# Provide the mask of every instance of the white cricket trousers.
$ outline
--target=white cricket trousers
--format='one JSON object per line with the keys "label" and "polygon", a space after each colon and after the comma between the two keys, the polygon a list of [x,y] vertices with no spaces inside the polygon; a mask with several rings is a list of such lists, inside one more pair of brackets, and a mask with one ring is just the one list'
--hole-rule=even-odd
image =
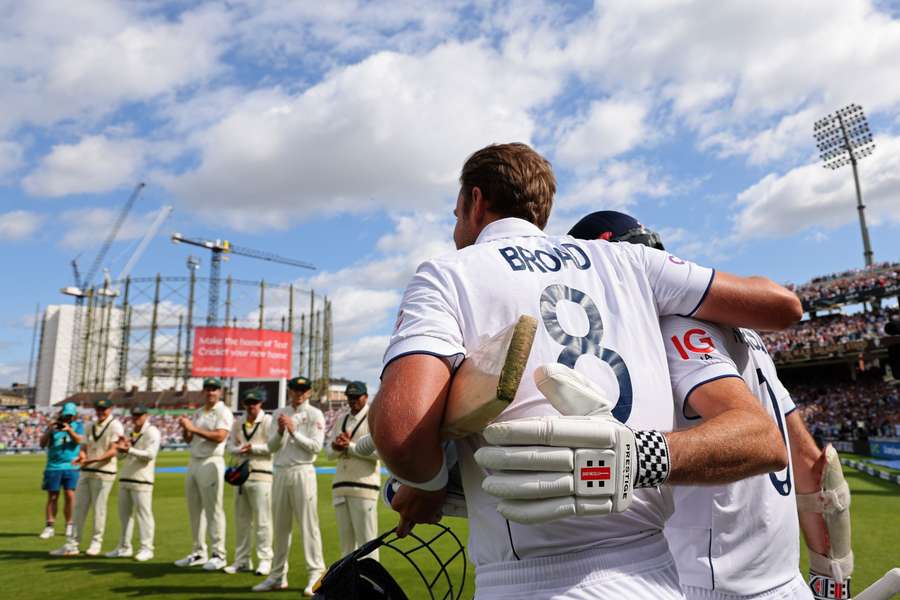
{"label": "white cricket trousers", "polygon": [[[349,496],[335,498],[334,506],[337,522],[342,555],[345,556],[365,543],[377,537],[377,530],[378,520],[376,500]],[[379,560],[379,552],[377,549],[367,556]]]}
{"label": "white cricket trousers", "polygon": [[250,558],[253,538],[255,537],[258,559],[271,561],[273,557],[272,544],[272,510],[271,499],[272,481],[249,480],[234,491],[235,535],[236,539],[235,564],[250,564]]}
{"label": "white cricket trousers", "polygon": [[272,492],[274,540],[274,562],[269,578],[287,583],[288,561],[293,523],[295,517],[300,523],[306,567],[310,583],[316,581],[325,569],[317,508],[317,486],[315,470],[312,464],[289,467],[276,467]]}
{"label": "white cricket trousers", "polygon": [[201,459],[191,458],[185,482],[185,490],[193,539],[192,553],[207,555],[206,533],[209,534],[211,554],[226,559],[225,537],[226,531],[226,521],[223,507],[224,459],[218,456]]}
{"label": "white cricket trousers", "polygon": [[573,553],[487,565],[476,568],[476,600],[617,600],[683,600],[675,563],[661,532],[648,538],[611,548],[593,549]]}
{"label": "white cricket trousers", "polygon": [[759,594],[749,595],[737,595],[724,593],[720,591],[690,586],[683,586],[683,590],[687,600],[813,600],[812,592],[802,575],[798,573],[793,579],[778,587]]}
{"label": "white cricket trousers", "polygon": [[152,553],[154,549],[154,537],[155,525],[152,507],[153,488],[149,485],[143,485],[139,488],[125,487],[120,481],[118,495],[118,507],[121,535],[118,548],[124,550],[132,550],[132,539],[135,521],[136,522],[139,536],[139,550],[146,550]]}
{"label": "white cricket trousers", "polygon": [[76,488],[73,536],[70,541],[74,546],[79,546],[81,541],[89,510],[93,511],[93,530],[90,544],[102,545],[106,523],[108,498],[114,483],[114,480],[103,480],[91,477],[87,477],[82,473]]}

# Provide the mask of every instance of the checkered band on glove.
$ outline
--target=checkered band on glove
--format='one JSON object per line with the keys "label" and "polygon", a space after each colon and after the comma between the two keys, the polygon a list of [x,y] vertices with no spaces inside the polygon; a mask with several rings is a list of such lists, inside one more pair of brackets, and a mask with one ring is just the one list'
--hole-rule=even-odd
{"label": "checkered band on glove", "polygon": [[667,441],[663,433],[654,430],[634,431],[638,457],[638,471],[635,483],[636,488],[656,487],[663,484],[669,478],[670,468],[669,451]]}
{"label": "checkered band on glove", "polygon": [[847,600],[851,598],[849,577],[843,580],[835,580],[830,577],[811,572],[808,584],[815,600]]}
{"label": "checkered band on glove", "polygon": [[657,486],[668,478],[670,467],[668,447],[664,435],[656,431],[634,431],[614,418],[610,412],[612,404],[592,382],[570,368],[559,364],[541,365],[534,373],[537,386],[560,415],[524,418],[491,424],[483,431],[484,438],[491,445],[480,448],[475,455],[475,461],[489,473],[481,485],[485,492],[499,499],[497,510],[507,519],[522,523],[542,523],[566,517],[602,515],[626,511],[630,506],[635,488]]}

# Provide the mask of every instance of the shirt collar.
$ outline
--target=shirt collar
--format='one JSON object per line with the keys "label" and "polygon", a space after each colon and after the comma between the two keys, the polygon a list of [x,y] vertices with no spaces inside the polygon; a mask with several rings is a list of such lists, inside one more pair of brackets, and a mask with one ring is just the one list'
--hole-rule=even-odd
{"label": "shirt collar", "polygon": [[362,419],[366,417],[369,406],[368,401],[365,406],[357,413],[354,415],[348,408],[347,413],[350,419],[357,421]]}
{"label": "shirt collar", "polygon": [[493,221],[484,228],[476,239],[475,244],[485,243],[505,238],[516,237],[531,237],[538,236],[545,237],[546,235],[542,230],[535,225],[523,219],[514,217],[510,217]]}

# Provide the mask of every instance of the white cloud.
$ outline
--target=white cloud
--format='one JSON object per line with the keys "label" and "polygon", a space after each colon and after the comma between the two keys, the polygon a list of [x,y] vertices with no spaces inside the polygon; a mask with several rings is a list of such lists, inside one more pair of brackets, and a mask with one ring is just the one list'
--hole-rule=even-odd
{"label": "white cloud", "polygon": [[[59,241],[60,246],[70,249],[81,249],[101,244],[105,239],[119,214],[117,210],[96,207],[63,211],[59,218],[66,228]],[[116,238],[117,241],[132,240],[143,236],[157,212],[129,216],[123,224]]]}
{"label": "white cloud", "polygon": [[111,139],[103,135],[86,136],[74,144],[61,144],[53,146],[52,150],[41,161],[37,168],[24,178],[23,186],[28,193],[36,196],[57,197],[73,194],[106,192],[128,183],[135,183],[135,178],[143,162],[143,142],[133,139],[123,140]]}
{"label": "white cloud", "polygon": [[6,141],[0,140],[0,183],[4,180],[8,174],[19,168],[24,164],[23,157],[23,150],[20,144],[10,141]]}
{"label": "white cloud", "polygon": [[[792,169],[783,175],[770,174],[737,196],[737,214],[734,219],[734,235],[740,239],[788,236],[815,227],[830,229],[856,221],[857,217],[855,188],[849,166],[835,171],[825,170],[819,162]],[[876,148],[872,156],[859,162],[862,192],[869,223],[900,222],[900,203],[896,202],[900,194],[900,137],[886,138],[875,138]]]}
{"label": "white cloud", "polygon": [[0,241],[15,241],[30,238],[37,230],[43,221],[43,216],[36,213],[23,210],[17,210],[4,213],[0,213]]}
{"label": "white cloud", "polygon": [[566,213],[586,208],[610,210],[624,210],[640,198],[659,198],[672,193],[672,187],[668,178],[657,169],[640,161],[611,161],[599,172],[587,176],[574,182],[567,191],[558,197],[554,212]]}
{"label": "white cloud", "polygon": [[811,130],[813,118],[855,101],[874,114],[894,111],[900,102],[900,23],[874,8],[872,2],[845,2],[841,0],[763,1],[752,3],[701,3],[638,0],[631,2],[597,2],[592,16],[559,29],[558,38],[532,50],[532,54],[562,55],[561,62],[589,86],[610,93],[639,93],[663,103],[670,102],[676,122],[688,125],[699,134],[703,147],[720,151],[723,156],[747,155],[753,163],[771,162],[812,147]]}
{"label": "white cloud", "polygon": [[333,272],[325,272],[300,282],[301,287],[310,288],[327,295],[333,304],[334,318],[334,352],[332,373],[367,380],[370,384],[376,381],[381,369],[381,360],[388,341],[387,334],[393,326],[403,291],[419,264],[423,261],[453,250],[451,239],[453,223],[447,210],[446,217],[422,212],[394,217],[394,230],[376,243],[377,255],[346,268]]}
{"label": "white cloud", "polygon": [[644,126],[648,108],[641,102],[620,100],[592,101],[584,118],[563,124],[555,155],[564,165],[593,167],[602,160],[624,153],[648,141],[648,129]]}
{"label": "white cloud", "polygon": [[373,396],[379,386],[383,355],[389,341],[389,335],[372,335],[363,337],[344,343],[340,347],[336,346],[332,358],[334,365],[332,372],[334,376],[350,378],[367,382],[370,396]]}
{"label": "white cloud", "polygon": [[0,386],[8,386],[14,383],[26,383],[27,375],[27,363],[16,363],[2,362],[0,365]]}
{"label": "white cloud", "polygon": [[[48,126],[72,117],[90,121],[101,118],[122,103],[147,100],[208,79],[221,70],[220,56],[224,49],[223,38],[230,30],[229,15],[215,5],[188,10],[171,19],[159,7],[149,3],[131,4],[101,0],[73,3],[35,0],[30,2],[6,2],[0,9],[5,16],[0,22],[0,79],[10,83],[0,90],[0,103],[4,108],[0,121],[0,131],[10,130],[25,124]],[[153,8],[161,12],[152,15]]]}
{"label": "white cloud", "polygon": [[315,86],[296,96],[276,87],[248,94],[226,117],[198,137],[201,156],[197,169],[169,179],[166,185],[192,209],[224,215],[234,227],[286,226],[288,217],[378,208],[431,210],[454,195],[459,170],[465,157],[480,146],[499,141],[528,141],[536,127],[529,109],[554,95],[559,83],[523,68],[514,69],[493,50],[480,43],[446,44],[418,57],[384,51],[334,73]]}

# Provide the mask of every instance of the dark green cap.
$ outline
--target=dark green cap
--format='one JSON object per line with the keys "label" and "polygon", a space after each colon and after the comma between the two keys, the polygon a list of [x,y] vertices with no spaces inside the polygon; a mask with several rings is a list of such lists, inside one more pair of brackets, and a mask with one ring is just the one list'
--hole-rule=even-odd
{"label": "dark green cap", "polygon": [[147,414],[148,410],[147,407],[141,404],[136,405],[132,406],[130,411],[132,416],[138,416],[142,415]]}
{"label": "dark green cap", "polygon": [[367,387],[365,383],[361,381],[352,381],[346,386],[345,393],[346,396],[358,396],[367,395]]}
{"label": "dark green cap", "polygon": [[266,391],[261,388],[253,388],[244,393],[242,397],[242,403],[248,404],[261,403],[265,401],[266,395]]}
{"label": "dark green cap", "polygon": [[203,380],[203,388],[211,387],[214,388],[221,389],[223,386],[222,380],[218,378],[214,377],[208,377]]}
{"label": "dark green cap", "polygon": [[299,391],[305,391],[311,389],[311,383],[309,379],[300,375],[289,380],[287,384],[290,390]]}
{"label": "dark green cap", "polygon": [[113,405],[112,401],[108,398],[102,398],[95,401],[94,406],[95,408],[102,409],[111,408]]}

